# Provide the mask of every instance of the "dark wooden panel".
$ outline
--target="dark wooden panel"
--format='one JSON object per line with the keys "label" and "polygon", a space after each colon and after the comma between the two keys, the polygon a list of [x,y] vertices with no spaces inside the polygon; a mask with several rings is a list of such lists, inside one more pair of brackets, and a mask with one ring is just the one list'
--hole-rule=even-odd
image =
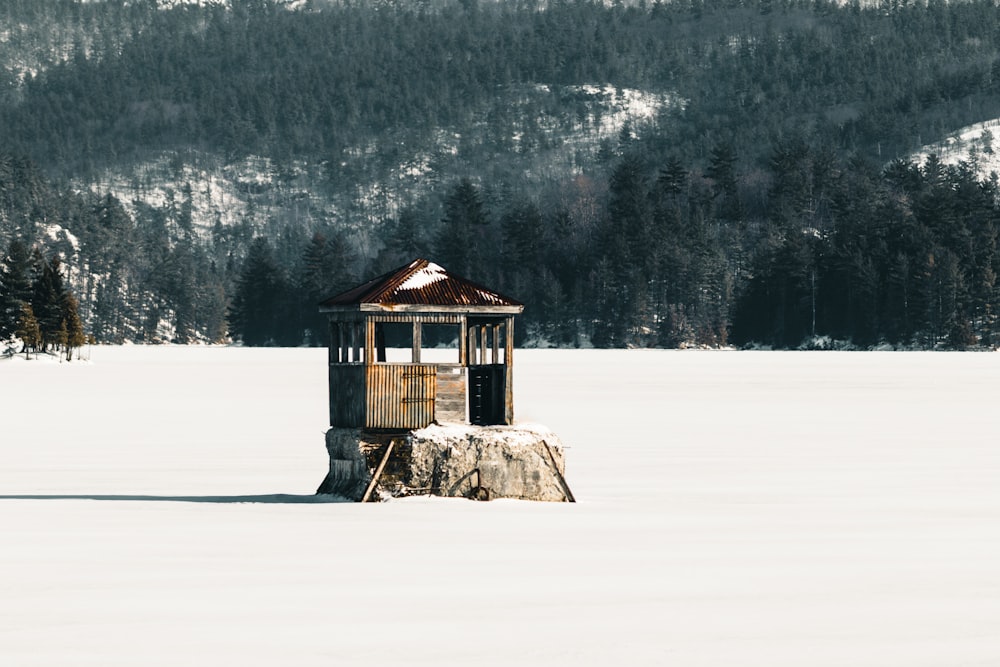
{"label": "dark wooden panel", "polygon": [[506,368],[501,364],[471,365],[468,370],[469,376],[469,420],[472,424],[481,425],[494,425],[506,423],[505,390]]}
{"label": "dark wooden panel", "polygon": [[365,422],[365,379],[364,366],[333,363],[329,367],[330,425],[338,427],[362,427]]}

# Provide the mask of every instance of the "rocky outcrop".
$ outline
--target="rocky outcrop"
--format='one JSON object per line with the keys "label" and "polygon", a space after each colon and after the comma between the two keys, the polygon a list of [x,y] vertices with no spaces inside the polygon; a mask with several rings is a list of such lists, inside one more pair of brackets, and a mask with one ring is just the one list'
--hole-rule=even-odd
{"label": "rocky outcrop", "polygon": [[317,492],[337,495],[356,500],[362,499],[373,477],[382,466],[374,495],[381,499],[420,494],[482,499],[507,498],[548,501],[573,500],[565,479],[565,465],[563,448],[557,436],[545,427],[534,425],[500,426],[432,425],[426,428],[398,434],[367,433],[359,429],[330,428],[325,437],[330,460],[329,472]]}

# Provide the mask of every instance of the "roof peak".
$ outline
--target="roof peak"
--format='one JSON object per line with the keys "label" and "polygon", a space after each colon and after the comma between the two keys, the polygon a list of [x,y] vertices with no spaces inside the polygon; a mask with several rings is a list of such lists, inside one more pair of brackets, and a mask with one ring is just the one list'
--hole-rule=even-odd
{"label": "roof peak", "polygon": [[366,306],[379,306],[391,309],[396,306],[422,306],[432,309],[436,307],[449,309],[466,308],[479,312],[508,312],[513,309],[520,313],[524,306],[519,302],[464,278],[450,273],[442,266],[423,258],[418,258],[405,265],[330,298],[320,304],[321,310],[351,310]]}

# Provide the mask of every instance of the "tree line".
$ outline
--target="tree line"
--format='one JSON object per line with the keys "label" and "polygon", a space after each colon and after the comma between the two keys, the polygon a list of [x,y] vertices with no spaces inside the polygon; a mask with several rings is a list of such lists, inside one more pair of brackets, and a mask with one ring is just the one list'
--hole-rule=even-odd
{"label": "tree line", "polygon": [[[822,346],[833,340],[863,348],[883,344],[900,347],[962,349],[997,345],[1000,200],[997,177],[980,178],[974,157],[950,166],[932,155],[922,165],[897,159],[882,168],[797,138],[775,144],[765,168],[744,160],[725,142],[714,147],[705,168],[670,157],[659,161],[646,145],[624,138],[604,173],[562,181],[537,197],[525,197],[495,184],[464,179],[409,206],[379,228],[380,250],[367,258],[357,254],[344,230],[316,229],[311,236],[287,231],[274,240],[245,231],[245,245],[225,236],[172,241],[164,210],[132,217],[111,197],[59,194],[48,186],[37,191],[54,199],[33,201],[32,209],[62,223],[71,243],[38,233],[30,244],[17,235],[8,244],[0,273],[1,339],[25,333],[26,305],[38,320],[39,335],[27,337],[32,348],[76,347],[82,325],[100,342],[176,342],[240,340],[249,345],[326,344],[317,302],[360,281],[425,256],[460,274],[525,302],[520,343],[563,346],[658,347],[761,345],[777,347]],[[26,200],[7,182],[8,202]],[[18,219],[8,206],[0,220]]]}
{"label": "tree line", "polygon": [[[920,348],[995,346],[996,182],[979,171],[975,154],[957,166],[909,162],[909,152],[957,127],[990,118],[1000,99],[1000,13],[992,2],[847,4],[809,1],[602,3],[584,1],[544,3],[309,3],[294,13],[269,0],[234,0],[231,7],[182,5],[162,12],[149,2],[74,3],[61,0],[15,1],[2,7],[14,29],[0,51],[44,37],[30,26],[76,26],[69,55],[0,83],[0,251],[10,263],[14,240],[62,267],[86,331],[100,342],[211,342],[237,339],[249,344],[320,344],[323,329],[314,304],[342,287],[424,256],[527,303],[521,342],[570,346],[825,345],[828,339],[864,347],[882,344]],[[98,168],[130,165],[152,151],[167,151],[179,174],[191,150],[229,160],[261,154],[281,165],[279,179],[297,179],[301,164],[322,165],[320,180],[309,183],[308,217],[271,209],[228,224],[195,222],[190,185],[178,184],[166,202],[125,202],[87,188]],[[676,96],[679,105],[578,151],[573,167],[547,168],[544,151],[606,121],[577,87],[597,82]],[[405,145],[428,150],[423,188],[402,199],[398,212],[378,218],[342,213],[361,187],[382,186]],[[520,107],[513,100],[540,83],[552,94]],[[564,131],[541,131],[537,120],[556,119]],[[457,138],[453,149],[435,143],[442,132]]]}
{"label": "tree line", "polygon": [[[718,144],[706,169],[686,165],[676,158],[655,164],[642,151],[626,152],[610,167],[606,180],[577,181],[541,200],[506,198],[487,185],[464,179],[452,185],[440,200],[409,208],[385,227],[385,247],[362,271],[365,276],[378,275],[422,254],[452,270],[526,302],[519,342],[542,345],[615,347],[766,346],[778,348],[888,345],[899,348],[944,349],[994,348],[997,343],[1000,202],[996,175],[981,179],[972,160],[947,167],[933,154],[923,165],[898,160],[881,169],[864,160],[843,160],[798,138],[774,146],[767,171],[742,164],[730,146]],[[265,239],[256,239],[239,278],[236,325],[245,327],[245,340],[279,342],[279,334],[261,335],[267,327],[295,321],[278,313],[289,300]],[[327,287],[350,285],[348,274],[317,283]],[[264,299],[270,306],[253,301],[258,317],[249,319],[249,299]],[[312,309],[326,289],[310,292]],[[302,340],[301,324],[288,341]]]}
{"label": "tree line", "polygon": [[32,353],[57,352],[63,354],[67,361],[71,361],[75,350],[86,344],[87,340],[79,313],[77,299],[66,285],[61,262],[58,255],[46,257],[38,247],[31,249],[18,240],[12,240],[0,264],[0,342],[18,339],[27,358]]}

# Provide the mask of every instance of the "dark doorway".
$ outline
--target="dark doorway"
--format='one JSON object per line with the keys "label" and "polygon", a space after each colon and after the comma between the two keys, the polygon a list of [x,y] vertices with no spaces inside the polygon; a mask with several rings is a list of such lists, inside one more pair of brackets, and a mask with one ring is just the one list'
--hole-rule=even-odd
{"label": "dark doorway", "polygon": [[471,423],[477,425],[497,425],[505,423],[505,366],[498,364],[478,365],[469,367],[469,418]]}

